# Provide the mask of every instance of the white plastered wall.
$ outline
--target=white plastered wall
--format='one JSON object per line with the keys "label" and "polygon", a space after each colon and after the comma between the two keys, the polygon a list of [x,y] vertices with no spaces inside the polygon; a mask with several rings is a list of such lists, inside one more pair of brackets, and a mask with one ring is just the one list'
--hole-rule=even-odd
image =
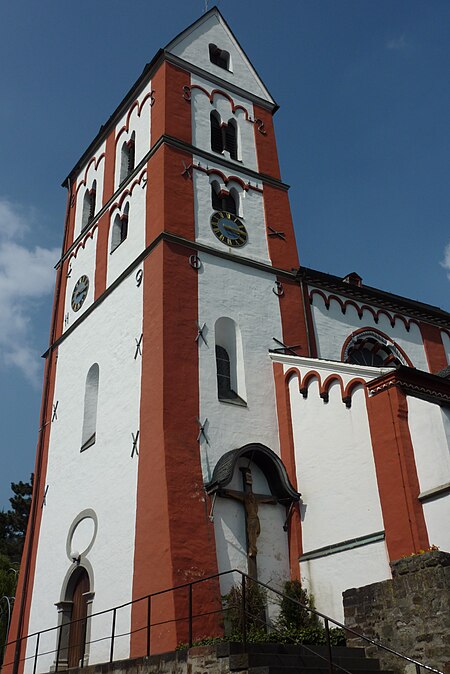
{"label": "white plastered wall", "polygon": [[[381,314],[377,324],[371,311],[365,309],[361,320],[354,306],[347,306],[345,314],[341,311],[341,307],[337,301],[332,299],[328,310],[323,299],[319,294],[313,293],[312,313],[319,358],[340,360],[342,349],[346,340],[354,331],[364,328],[377,330],[385,334],[399,346],[409,357],[414,367],[422,370],[429,371],[421,333],[416,323],[411,323],[408,332],[403,321],[397,318],[393,327],[385,314]],[[339,296],[343,303],[347,299],[343,296]],[[375,311],[379,308],[373,305]],[[313,290],[310,286],[309,291]]]}
{"label": "white plastered wall", "polygon": [[441,334],[446,354],[448,364],[450,364],[450,336],[445,332],[441,331]]}
{"label": "white plastered wall", "polygon": [[[130,197],[125,198],[120,207],[112,209],[110,213],[108,241],[108,248],[107,287],[130,265],[145,248],[146,197],[147,183],[145,179],[145,173],[143,170],[136,179],[136,184],[133,180],[132,191]],[[129,206],[128,217],[128,225],[127,238],[111,253],[111,243],[114,220],[117,214],[122,215],[127,205]]]}
{"label": "white plastered wall", "polygon": [[[96,246],[97,248],[98,228],[96,227],[89,233],[88,233],[70,256],[68,266],[70,275],[67,279],[63,331],[67,330],[73,323],[81,317],[86,310],[94,302],[95,290]],[[78,311],[74,311],[71,304],[72,295],[75,287],[81,276],[87,276],[89,280],[89,286],[87,295],[85,300]]]}
{"label": "white plastered wall", "polygon": [[[209,444],[202,439],[200,445],[201,460],[204,482],[210,482],[214,468],[218,460],[224,453],[252,442],[262,443],[279,455],[278,425],[276,415],[276,402],[272,366],[268,350],[274,347],[273,337],[280,339],[282,329],[278,297],[272,292],[273,275],[205,254],[201,254],[202,267],[199,271],[198,281],[199,323],[205,325],[204,334],[207,344],[199,338],[199,381],[200,393],[199,408],[201,421],[207,419],[205,430]],[[239,327],[242,338],[246,399],[247,407],[218,401],[214,335],[215,322],[222,317],[231,318]],[[234,544],[231,539],[226,553],[220,548],[218,561],[220,570],[231,568],[230,563],[246,571],[246,563],[242,555],[242,542]],[[277,528],[280,518],[277,509],[267,506],[268,513],[263,515],[262,528]],[[262,566],[261,571],[267,579],[275,572],[281,562],[272,567],[270,562]],[[225,503],[218,508],[224,508],[230,517],[239,504]],[[222,520],[218,515],[215,527]],[[243,514],[240,526],[242,530]]]}
{"label": "white plastered wall", "polygon": [[[263,193],[251,189],[244,191],[237,182],[228,183],[226,190],[234,186],[239,193],[242,214],[240,218],[248,233],[248,241],[244,246],[231,248],[223,245],[215,236],[210,225],[210,220],[214,210],[212,206],[211,191],[211,183],[216,180],[221,186],[225,187],[219,175],[213,173],[209,176],[201,170],[194,170],[193,175],[196,240],[209,246],[222,251],[230,252],[237,257],[244,257],[270,264],[266,233],[263,199]],[[236,171],[232,174],[247,182],[245,175]],[[194,157],[194,162],[199,161],[205,167],[205,162],[199,157]],[[222,171],[221,167],[208,163],[209,169],[216,168]]]}
{"label": "white plastered wall", "polygon": [[[234,38],[217,15],[212,14],[193,29],[186,31],[167,46],[169,52],[198,67],[257,96],[269,101],[273,101]],[[211,63],[209,55],[209,43],[214,44],[221,49],[229,52],[231,58],[230,71]]]}
{"label": "white plastered wall", "polygon": [[106,147],[105,141],[98,147],[94,156],[89,159],[82,168],[78,175],[76,184],[77,188],[76,205],[74,233],[74,240],[81,233],[83,210],[83,204],[86,191],[91,189],[95,180],[96,184],[95,211],[96,214],[103,206],[104,171],[105,165],[105,159],[104,155]]}
{"label": "white plastered wall", "polygon": [[125,113],[116,125],[115,176],[114,186],[116,190],[119,186],[120,181],[121,159],[121,151],[124,142],[128,142],[131,138],[134,131],[135,136],[135,166],[137,166],[150,149],[151,135],[151,81],[149,81],[139,95],[134,104],[129,107],[131,114]]}
{"label": "white plastered wall", "polygon": [[[194,86],[199,85],[210,94],[212,90],[217,88],[201,78],[192,76],[191,81],[192,138],[193,146],[208,152],[214,152],[211,148],[210,114],[215,110],[219,113],[222,123],[227,123],[231,119],[235,119],[238,130],[237,138],[238,160],[231,159],[228,152],[224,152],[222,156],[236,164],[237,171],[241,164],[255,171],[258,171],[254,129],[254,124],[246,118],[245,112],[239,108],[233,114],[232,105],[229,99],[216,92],[211,103],[209,96]],[[235,106],[241,106],[246,109],[250,120],[254,118],[252,102],[231,93]]]}
{"label": "white plastered wall", "polygon": [[[138,457],[131,458],[132,436],[139,428],[140,408],[141,358],[134,359],[135,339],[142,333],[142,286],[138,289],[132,274],[59,346],[54,401],[58,401],[57,416],[51,428],[47,474],[44,479],[48,488],[40,532],[32,603],[28,633],[54,626],[59,622],[55,603],[60,601],[63,582],[68,570],[73,566],[66,553],[66,541],[71,524],[79,513],[86,509],[94,510],[98,519],[97,536],[87,558],[93,569],[95,595],[92,606],[93,613],[130,601],[132,590]],[[86,373],[94,362],[99,364],[99,389],[95,445],[80,453]],[[91,620],[91,641],[109,635],[111,630],[111,614]],[[109,656],[109,640],[90,645],[89,662],[105,662]],[[118,611],[116,633],[130,632],[130,607]],[[129,656],[129,636],[117,639],[114,657],[124,658]],[[56,631],[41,637],[40,652],[56,649]],[[48,672],[54,660],[54,654],[39,657],[38,672]],[[28,654],[34,653],[35,642],[31,640],[28,645]],[[32,671],[33,663],[31,659],[26,666],[26,672]]]}
{"label": "white plastered wall", "polygon": [[340,622],[344,622],[342,595],[344,591],[353,587],[359,587],[390,578],[391,574],[386,549],[385,541],[379,541],[368,545],[340,552],[324,557],[305,561],[301,563],[300,568],[303,586],[313,595],[316,609]]}
{"label": "white plastered wall", "polygon": [[[298,377],[293,376],[289,385],[298,488],[302,495],[301,506],[303,553],[307,554],[328,546],[341,544],[350,540],[383,532],[384,527],[376,477],[364,390],[361,385],[354,390],[349,409],[342,401],[341,387],[337,381],[329,386],[329,401],[325,402],[321,397],[317,378],[310,381],[306,398],[300,393]],[[383,540],[342,552],[319,557],[300,564],[301,574],[308,588],[313,592],[317,608],[339,620],[343,618],[341,592],[356,585],[363,585],[390,577],[388,559]],[[323,381],[332,374],[338,374],[345,385],[357,376],[369,380],[388,370],[381,368],[367,368],[302,358],[284,357],[284,371],[296,366],[303,377],[313,369]],[[360,565],[361,560],[370,560],[362,570]]]}
{"label": "white plastered wall", "polygon": [[[450,483],[450,413],[449,409],[408,395],[408,420],[421,493],[427,492]],[[443,550],[450,551],[450,495],[448,494],[423,503],[423,509],[428,531],[430,545],[436,545]]]}

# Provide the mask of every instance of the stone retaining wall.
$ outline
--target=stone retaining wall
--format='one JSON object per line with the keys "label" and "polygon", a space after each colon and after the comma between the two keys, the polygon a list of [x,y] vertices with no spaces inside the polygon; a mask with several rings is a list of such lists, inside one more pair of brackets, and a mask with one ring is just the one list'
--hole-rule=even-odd
{"label": "stone retaining wall", "polygon": [[[411,658],[450,674],[450,554],[438,551],[432,551],[401,559],[391,563],[392,579],[345,591],[343,595],[345,625]],[[379,658],[383,668],[406,674],[415,673],[415,667],[357,638],[348,637],[347,645],[365,647],[367,656]]]}

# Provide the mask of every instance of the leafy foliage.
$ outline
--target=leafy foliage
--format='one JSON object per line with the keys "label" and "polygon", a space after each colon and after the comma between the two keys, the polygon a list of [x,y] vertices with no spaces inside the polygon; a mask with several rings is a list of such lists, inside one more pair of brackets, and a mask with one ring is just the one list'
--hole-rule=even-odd
{"label": "leafy foliage", "polygon": [[[253,628],[265,631],[266,619],[266,610],[267,598],[265,590],[255,582],[248,579],[246,584],[245,597],[245,604],[246,626],[248,632]],[[244,621],[244,606],[242,589],[242,585],[233,585],[228,594],[224,596],[226,613],[227,631],[232,635],[241,635],[243,631]]]}
{"label": "leafy foliage", "polygon": [[17,483],[12,483],[11,486],[14,496],[10,498],[11,510],[0,512],[0,554],[7,556],[12,563],[20,563],[31,503],[31,498],[33,479],[32,475],[29,482],[25,483],[21,481]]}
{"label": "leafy foliage", "polygon": [[285,582],[283,588],[283,596],[280,603],[280,611],[277,626],[283,630],[300,629],[313,627],[317,627],[319,623],[318,618],[312,611],[308,610],[314,608],[312,597],[308,594],[307,590],[303,589],[300,580],[291,580]]}
{"label": "leafy foliage", "polygon": [[7,631],[10,618],[10,612],[13,604],[16,587],[18,571],[22,553],[31,504],[31,499],[33,476],[31,476],[29,483],[21,482],[11,484],[13,495],[10,499],[11,507],[9,511],[0,511],[0,666],[3,659],[3,646],[7,639]]}

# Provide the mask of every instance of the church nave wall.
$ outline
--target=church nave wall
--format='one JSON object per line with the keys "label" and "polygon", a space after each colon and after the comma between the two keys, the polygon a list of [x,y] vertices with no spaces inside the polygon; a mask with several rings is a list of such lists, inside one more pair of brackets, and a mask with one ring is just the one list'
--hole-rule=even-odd
{"label": "church nave wall", "polygon": [[450,366],[450,336],[447,332],[441,331],[441,334],[444,346],[446,352],[447,360],[447,361]]}
{"label": "church nave wall", "polygon": [[430,545],[435,545],[446,551],[450,551],[450,536],[448,526],[450,519],[450,442],[450,408],[442,406],[414,397],[407,396],[409,425],[420,489],[420,494],[419,498],[422,502],[428,533]]}
{"label": "church nave wall", "polygon": [[[324,297],[328,297],[328,293],[309,287],[309,292],[312,299],[312,316],[319,358],[336,360],[340,361],[345,342],[351,336],[353,332],[364,328],[385,335],[401,349],[411,361],[412,365],[418,369],[429,371],[428,364],[419,327],[414,320],[406,316],[402,319],[396,315],[394,325],[391,324],[390,316],[394,316],[393,312],[378,309],[375,305],[371,307],[367,305],[356,304],[353,300],[349,301],[343,296],[334,295],[329,300],[328,309]],[[358,316],[357,305],[362,311],[362,317]],[[345,314],[341,307],[345,306]],[[406,319],[409,329],[405,325]]]}

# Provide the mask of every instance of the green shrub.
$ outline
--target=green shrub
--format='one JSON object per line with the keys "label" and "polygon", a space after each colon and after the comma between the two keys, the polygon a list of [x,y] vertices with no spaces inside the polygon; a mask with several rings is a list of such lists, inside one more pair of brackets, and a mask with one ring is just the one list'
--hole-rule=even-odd
{"label": "green shrub", "polygon": [[290,630],[292,628],[298,629],[319,625],[317,616],[307,608],[314,608],[312,597],[309,596],[307,590],[303,589],[300,580],[293,580],[284,582],[283,591],[283,596],[280,603],[280,612],[277,623],[278,628]]}

